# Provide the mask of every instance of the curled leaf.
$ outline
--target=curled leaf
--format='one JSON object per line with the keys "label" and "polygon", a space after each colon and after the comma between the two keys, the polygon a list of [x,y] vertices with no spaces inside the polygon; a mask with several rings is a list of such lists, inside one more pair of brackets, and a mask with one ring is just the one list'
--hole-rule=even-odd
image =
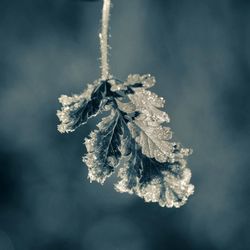
{"label": "curled leaf", "polygon": [[165,100],[147,89],[155,85],[155,78],[150,75],[129,75],[127,80],[123,83],[115,79],[109,79],[105,81],[97,81],[93,84],[88,86],[87,90],[80,95],[74,95],[70,97],[63,95],[59,99],[62,105],[62,109],[57,114],[61,123],[57,128],[61,133],[73,131],[81,125],[87,122],[89,118],[98,114],[103,111],[110,111],[110,114],[103,118],[101,122],[97,125],[98,129],[94,130],[85,141],[87,153],[83,160],[86,164],[89,170],[88,175],[90,181],[96,181],[102,184],[109,178],[117,167],[119,180],[115,185],[115,189],[120,192],[126,192],[137,195],[148,202],[157,202],[164,207],[178,207],[182,206],[193,192],[194,186],[190,183],[191,173],[190,169],[186,167],[187,163],[185,157],[191,154],[191,150],[182,148],[180,144],[172,141],[172,134],[171,129],[165,125],[170,121],[167,113],[161,110],[164,106]]}
{"label": "curled leaf", "polygon": [[97,125],[99,129],[91,132],[90,137],[85,140],[85,144],[87,149],[87,155],[82,159],[88,167],[89,171],[89,177],[91,181],[96,181],[103,184],[107,177],[109,177],[113,172],[119,161],[121,155],[119,147],[121,143],[121,137],[123,133],[123,121],[121,116],[118,111],[112,110],[110,115],[103,118],[101,122]]}
{"label": "curled leaf", "polygon": [[109,98],[112,96],[112,92],[110,90],[111,86],[108,81],[97,81],[93,84],[89,84],[87,89],[82,94],[78,95],[69,96],[63,95],[59,98],[59,101],[62,105],[62,110],[57,111],[57,115],[61,123],[58,127],[58,129],[61,133],[70,132],[74,131],[75,129],[84,124],[88,121],[88,119],[96,115],[103,110],[104,106],[108,103]]}
{"label": "curled leaf", "polygon": [[179,207],[184,205],[190,195],[193,194],[194,186],[190,184],[191,172],[186,166],[186,161],[179,155],[175,155],[172,162],[161,163],[151,158],[149,158],[142,154],[138,146],[133,146],[136,144],[130,144],[130,153],[122,157],[122,163],[118,175],[120,179],[114,188],[119,192],[127,192],[131,194],[135,194],[142,198],[147,202],[156,202],[163,207]]}

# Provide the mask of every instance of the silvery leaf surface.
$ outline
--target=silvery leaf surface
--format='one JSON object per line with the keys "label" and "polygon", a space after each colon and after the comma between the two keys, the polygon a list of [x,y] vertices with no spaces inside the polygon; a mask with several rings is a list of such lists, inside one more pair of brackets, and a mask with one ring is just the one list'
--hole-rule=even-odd
{"label": "silvery leaf surface", "polygon": [[149,121],[161,123],[168,122],[170,121],[169,117],[167,113],[160,109],[164,107],[165,101],[163,98],[150,91],[143,88],[133,88],[133,92],[132,94],[128,94],[128,98],[129,98],[131,103],[135,105],[137,111],[145,115],[145,118]]}
{"label": "silvery leaf surface", "polygon": [[[117,91],[122,90],[125,94],[121,100],[117,100],[118,107],[125,112],[131,114],[133,113],[136,118],[131,121],[129,125],[129,128],[133,137],[137,143],[141,146],[143,154],[150,158],[154,158],[160,162],[166,162],[172,153],[173,146],[170,140],[172,137],[172,133],[169,127],[162,124],[170,122],[168,114],[160,109],[165,106],[165,100],[147,89],[151,87],[155,84],[155,78],[150,75],[141,75],[136,74],[134,75],[129,75],[127,80],[124,84],[115,85]],[[114,87],[112,87],[113,91]]]}
{"label": "silvery leaf surface", "polygon": [[[156,80],[152,77],[148,77],[145,84],[142,83],[142,87],[140,88],[131,86],[133,93],[127,95],[130,101],[130,103],[134,105],[134,111],[140,113],[129,125],[132,136],[139,145],[141,146],[143,154],[150,158],[154,158],[160,162],[167,162],[172,153],[173,149],[173,143],[169,141],[172,137],[172,133],[169,127],[161,125],[170,121],[169,117],[167,113],[161,110],[164,106],[165,100],[154,93],[146,89],[146,87],[153,86]],[[129,79],[137,79],[137,77],[139,81],[144,76],[140,77],[136,75],[134,77],[130,75]],[[133,82],[132,80],[129,82]]]}
{"label": "silvery leaf surface", "polygon": [[114,91],[118,92],[120,91],[124,93],[125,94],[134,94],[134,89],[142,89],[140,88],[146,89],[150,88],[155,85],[155,77],[154,77],[149,74],[142,75],[136,74],[130,74],[125,82],[122,83],[121,81],[117,80],[114,82],[117,84],[113,84],[111,90]]}
{"label": "silvery leaf surface", "polygon": [[149,74],[140,75],[138,74],[130,74],[127,79],[124,83],[125,86],[133,87],[134,88],[138,88],[142,87],[146,89],[154,86],[156,82],[155,77],[154,77]]}
{"label": "silvery leaf surface", "polygon": [[123,134],[124,121],[120,113],[116,110],[112,110],[110,115],[103,118],[101,122],[97,125],[98,129],[90,133],[90,137],[85,140],[85,144],[87,149],[87,155],[83,159],[87,166],[89,171],[88,177],[89,177],[91,181],[96,181],[103,184],[107,177],[111,175],[119,162],[121,155],[120,148],[121,142],[121,138]]}
{"label": "silvery leaf surface", "polygon": [[163,98],[148,90],[151,87],[155,84],[155,78],[150,75],[129,75],[127,80],[123,83],[115,78],[104,81],[97,81],[93,84],[88,86],[88,88],[82,95],[62,96],[59,99],[63,107],[57,114],[61,122],[58,128],[59,132],[71,132],[81,125],[87,122],[88,118],[96,115],[103,111],[111,110],[110,115],[103,118],[101,122],[96,126],[99,128],[90,133],[90,137],[85,140],[85,144],[87,149],[87,154],[83,159],[87,166],[89,171],[88,176],[91,181],[96,181],[103,184],[108,177],[111,176],[115,169],[119,168],[118,172],[119,180],[115,187],[116,191],[123,192],[134,193],[148,202],[157,202],[164,207],[178,207],[182,206],[193,192],[194,188],[192,184],[190,184],[191,172],[187,167],[187,163],[185,157],[191,154],[191,149],[182,148],[180,144],[172,141],[172,131],[165,125],[170,121],[167,113],[161,110],[164,106],[165,102]]}
{"label": "silvery leaf surface", "polygon": [[169,161],[172,155],[174,149],[173,147],[174,143],[168,140],[172,137],[172,133],[168,127],[164,127],[158,124],[153,125],[149,123],[144,120],[142,114],[133,121],[129,123],[129,128],[133,137],[137,143],[141,146],[142,153],[150,158],[154,158],[160,162],[164,162]]}
{"label": "silvery leaf surface", "polygon": [[187,155],[188,151],[181,153],[180,145],[176,145],[176,154],[172,162],[161,163],[153,159],[148,157],[141,153],[140,147],[132,141],[132,143],[128,144],[128,141],[125,145],[130,145],[126,152],[130,152],[126,155],[123,155],[120,165],[120,167],[118,175],[120,179],[114,188],[119,192],[127,192],[131,194],[135,194],[142,198],[147,202],[156,202],[163,207],[179,207],[184,205],[190,195],[193,194],[194,186],[190,184],[191,172],[186,166],[186,161],[182,158],[181,154]]}
{"label": "silvery leaf surface", "polygon": [[111,86],[108,81],[97,81],[92,84],[89,84],[88,87],[82,94],[78,95],[69,96],[63,95],[59,98],[59,101],[62,105],[62,110],[57,111],[57,115],[61,123],[58,127],[58,129],[61,133],[70,132],[74,131],[75,129],[84,124],[88,121],[88,119],[96,115],[103,110],[104,106],[107,104],[113,93],[110,90]]}

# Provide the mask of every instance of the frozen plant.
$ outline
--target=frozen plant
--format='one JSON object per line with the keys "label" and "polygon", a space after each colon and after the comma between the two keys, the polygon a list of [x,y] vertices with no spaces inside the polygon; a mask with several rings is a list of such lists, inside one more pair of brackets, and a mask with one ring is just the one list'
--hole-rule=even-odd
{"label": "frozen plant", "polygon": [[130,75],[124,83],[119,82],[114,79],[100,80],[88,86],[87,90],[79,95],[74,95],[70,97],[64,95],[59,98],[63,108],[57,114],[61,122],[57,129],[62,133],[74,131],[78,127],[86,123],[88,119],[102,112],[106,112],[107,116],[97,125],[98,129],[94,130],[85,141],[87,151],[87,155],[83,159],[89,170],[88,178],[92,181],[96,181],[103,184],[108,177],[118,168],[118,173],[119,181],[115,185],[115,189],[120,192],[134,193],[148,201],[157,202],[162,206],[173,207],[178,207],[184,204],[187,199],[193,192],[193,185],[189,183],[191,176],[191,172],[186,166],[186,162],[185,157],[191,153],[191,150],[183,148],[177,143],[171,141],[172,133],[169,127],[164,125],[169,122],[169,116],[163,111],[159,109],[164,107],[164,100],[160,97],[148,90],[148,88],[154,85],[155,81],[154,77],[147,75]]}
{"label": "frozen plant", "polygon": [[83,157],[83,161],[88,167],[88,177],[91,181],[96,181],[103,184],[107,178],[115,172],[118,172],[118,181],[115,185],[115,189],[120,192],[125,192],[137,195],[148,202],[157,202],[163,207],[181,207],[193,192],[194,186],[190,184],[191,172],[187,165],[185,157],[191,154],[191,150],[183,147],[178,143],[173,142],[171,129],[166,124],[170,122],[167,113],[161,110],[165,103],[164,99],[149,90],[155,83],[155,78],[150,75],[129,75],[125,83],[114,78],[109,74],[108,57],[108,27],[110,0],[104,0],[102,32],[100,36],[101,52],[102,78],[89,85],[82,94],[70,96],[62,95],[59,100],[63,108],[56,113],[61,123],[57,129],[62,133],[72,132],[80,126],[86,123],[88,119],[101,113],[107,114],[97,126],[97,129],[91,132],[85,143],[87,154]]}

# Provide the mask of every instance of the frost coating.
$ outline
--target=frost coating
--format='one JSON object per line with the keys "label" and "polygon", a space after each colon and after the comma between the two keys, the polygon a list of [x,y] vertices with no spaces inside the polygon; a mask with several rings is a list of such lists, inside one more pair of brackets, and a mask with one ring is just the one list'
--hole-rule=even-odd
{"label": "frost coating", "polygon": [[[131,146],[129,155],[123,157],[123,162],[118,174],[119,182],[115,185],[115,189],[120,192],[127,192],[131,194],[136,194],[147,202],[158,202],[161,207],[175,207],[177,208],[184,205],[190,195],[193,194],[194,186],[189,183],[191,178],[191,171],[186,166],[186,161],[182,158],[184,154],[180,152],[174,155],[171,162],[160,163],[153,159],[144,156],[137,147]],[[189,151],[185,151],[185,155],[190,154]]]}
{"label": "frost coating", "polygon": [[136,85],[136,83],[138,87],[138,84],[142,86],[140,87],[146,88],[144,89],[150,88],[154,86],[156,82],[155,77],[154,77],[149,74],[142,75],[136,74],[130,74],[127,79],[127,80],[124,84],[125,86],[129,86],[132,87]]}
{"label": "frost coating", "polygon": [[87,155],[83,159],[87,166],[88,166],[89,172],[88,176],[91,181],[96,181],[103,184],[107,177],[108,177],[113,173],[114,169],[118,163],[121,155],[119,150],[119,146],[121,142],[122,128],[122,122],[120,115],[117,111],[112,110],[110,115],[102,119],[102,121],[97,125],[98,129],[90,133],[90,137],[85,140],[85,144],[87,149]]}
{"label": "frost coating", "polygon": [[109,112],[105,118],[97,125],[98,129],[94,130],[85,141],[87,153],[83,160],[87,166],[89,171],[88,176],[91,181],[96,181],[102,184],[109,178],[117,167],[119,180],[115,185],[115,189],[120,192],[127,192],[131,194],[135,194],[142,198],[147,202],[157,202],[164,207],[178,207],[182,206],[193,192],[194,188],[192,184],[190,184],[191,172],[187,167],[186,157],[193,152],[189,149],[183,148],[180,144],[172,141],[172,133],[170,128],[166,125],[170,120],[167,113],[161,110],[164,106],[165,100],[147,89],[151,87],[155,84],[155,78],[150,75],[137,75],[129,75],[127,80],[123,83],[115,79],[99,80],[88,86],[87,90],[80,95],[74,95],[70,97],[63,95],[59,99],[63,107],[57,114],[61,123],[57,128],[61,133],[73,131],[82,124],[86,123],[89,118],[103,112]]}
{"label": "frost coating", "polygon": [[108,41],[108,31],[110,15],[111,0],[104,0],[102,15],[102,32],[99,34],[101,51],[101,63],[102,75],[102,79],[107,79],[109,74],[109,66],[108,57],[110,46],[109,48]]}
{"label": "frost coating", "polygon": [[62,109],[57,111],[57,115],[61,123],[58,127],[58,132],[65,133],[72,132],[78,127],[86,123],[88,119],[96,115],[103,110],[104,107],[108,100],[110,89],[109,85],[108,85],[107,81],[96,80],[93,84],[89,84],[86,90],[82,94],[78,95],[69,96],[63,95],[59,98],[59,101],[62,105]]}
{"label": "frost coating", "polygon": [[158,109],[164,107],[165,101],[163,98],[158,96],[150,91],[145,89],[154,85],[156,80],[151,76],[145,77],[141,77],[137,76],[129,76],[128,82],[132,82],[138,80],[142,80],[143,88],[133,88],[133,94],[129,94],[128,96],[131,101],[135,106],[135,108],[140,114],[129,126],[132,136],[135,140],[142,148],[142,153],[150,158],[154,158],[160,162],[166,162],[170,156],[172,152],[172,143],[168,140],[172,138],[172,133],[169,127],[163,127],[161,124],[165,122],[169,122],[170,120],[167,113]]}
{"label": "frost coating", "polygon": [[166,162],[171,156],[173,149],[172,142],[167,141],[172,138],[172,133],[169,128],[162,126],[158,124],[153,124],[144,120],[146,119],[142,114],[131,123],[129,124],[129,128],[133,137],[137,143],[141,146],[143,154],[150,158],[154,158],[160,162]]}

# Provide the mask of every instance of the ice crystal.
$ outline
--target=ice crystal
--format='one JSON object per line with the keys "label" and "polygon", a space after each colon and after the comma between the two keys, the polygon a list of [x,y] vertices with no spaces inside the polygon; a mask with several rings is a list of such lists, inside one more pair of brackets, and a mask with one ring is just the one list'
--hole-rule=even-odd
{"label": "ice crystal", "polygon": [[115,189],[120,192],[134,193],[148,202],[158,202],[160,206],[173,207],[178,207],[182,206],[193,192],[194,188],[192,184],[190,184],[191,172],[187,167],[187,163],[185,157],[191,154],[191,150],[182,148],[180,144],[171,141],[172,135],[171,129],[165,124],[169,122],[168,114],[160,109],[164,107],[165,102],[163,98],[148,90],[151,87],[155,84],[155,78],[150,75],[129,75],[125,82],[121,82],[115,79],[99,80],[88,86],[87,90],[81,94],[70,97],[63,95],[59,99],[63,107],[57,114],[61,123],[58,127],[59,132],[71,132],[81,125],[87,122],[88,119],[102,112],[106,112],[107,116],[96,126],[99,128],[91,132],[89,137],[85,139],[85,143],[87,150],[87,154],[83,158],[83,162],[87,165],[89,172],[88,176],[91,181],[96,181],[103,184],[108,177],[118,169],[118,174],[119,180],[115,185]]}

